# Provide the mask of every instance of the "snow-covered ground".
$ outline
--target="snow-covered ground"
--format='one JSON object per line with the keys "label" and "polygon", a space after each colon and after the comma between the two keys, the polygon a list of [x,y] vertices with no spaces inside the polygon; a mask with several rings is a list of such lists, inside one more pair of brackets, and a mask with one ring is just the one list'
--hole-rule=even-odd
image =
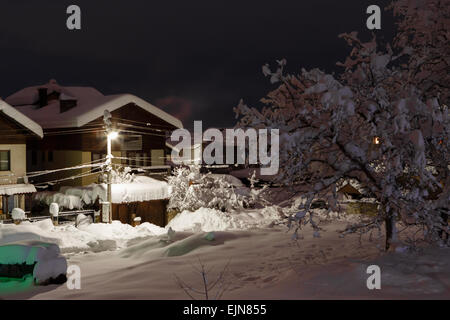
{"label": "snow-covered ground", "polygon": [[126,247],[128,241],[132,239],[146,238],[166,233],[165,229],[149,223],[144,223],[134,228],[130,225],[115,221],[110,225],[102,223],[96,224],[84,224],[77,227],[73,224],[62,225],[55,227],[50,219],[37,222],[23,222],[19,225],[11,224],[0,224],[0,245],[25,240],[38,240],[57,244],[60,248],[62,253],[66,254],[79,252],[90,251],[98,252],[108,250],[114,250]]}
{"label": "snow-covered ground", "polygon": [[[338,231],[346,226],[346,219],[322,221],[321,226],[324,230],[319,238],[314,238],[312,229],[307,226],[302,230],[303,239],[297,242],[291,240],[290,234],[285,226],[274,222],[280,222],[278,209],[274,207],[263,210],[249,210],[233,215],[211,210],[201,209],[194,213],[183,212],[165,229],[146,224],[135,228],[117,223],[110,225],[65,226],[53,227],[47,223],[0,226],[1,237],[0,244],[37,236],[58,242],[67,259],[68,265],[78,265],[81,270],[81,290],[69,290],[66,285],[53,285],[32,288],[5,298],[62,299],[185,299],[189,298],[175,281],[176,276],[194,287],[201,288],[203,283],[197,270],[200,260],[206,267],[211,282],[228,265],[224,278],[226,287],[222,299],[308,299],[327,298],[350,299],[394,298],[403,299],[428,298],[450,298],[450,248],[425,248],[420,253],[382,253],[375,245],[376,240],[352,234],[340,239]],[[381,269],[381,290],[367,290],[367,265],[378,264]],[[89,247],[88,242],[98,243]]]}

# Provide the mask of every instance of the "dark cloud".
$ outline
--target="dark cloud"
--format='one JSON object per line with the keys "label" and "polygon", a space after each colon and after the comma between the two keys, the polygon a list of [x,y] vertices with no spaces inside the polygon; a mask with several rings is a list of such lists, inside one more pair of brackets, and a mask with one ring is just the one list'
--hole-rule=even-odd
{"label": "dark cloud", "polygon": [[[178,99],[174,111],[189,120],[204,120],[207,126],[223,127],[233,125],[234,117],[232,109],[242,97],[252,106],[272,88],[261,72],[261,65],[285,57],[288,61],[288,69],[294,73],[302,68],[320,67],[329,71],[335,70],[335,62],[344,58],[347,51],[345,43],[336,37],[341,32],[358,30],[367,35],[365,28],[365,9],[373,1],[334,1],[328,0],[300,1],[296,0],[224,1],[197,0],[193,1],[164,1],[130,0],[126,1],[86,0],[75,1],[82,8],[82,31],[70,31],[66,29],[66,9],[73,1],[55,0],[2,0],[0,4],[0,96],[4,97],[25,86],[46,82],[53,77],[64,85],[92,85],[106,94],[128,92],[139,96],[154,104],[170,97]],[[383,30],[392,29],[392,23],[384,12],[383,19]],[[381,7],[389,1],[377,1]],[[193,108],[187,112],[180,109]]]}
{"label": "dark cloud", "polygon": [[171,96],[163,98],[155,100],[155,105],[176,117],[186,124],[192,122],[193,118],[193,102],[188,100],[184,98],[178,97]]}

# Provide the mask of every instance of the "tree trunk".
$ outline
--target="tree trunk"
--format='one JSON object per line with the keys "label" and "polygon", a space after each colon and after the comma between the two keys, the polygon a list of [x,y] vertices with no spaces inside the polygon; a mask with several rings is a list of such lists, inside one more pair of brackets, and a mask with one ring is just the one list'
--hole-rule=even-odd
{"label": "tree trunk", "polygon": [[[442,223],[442,227],[443,229],[447,229],[448,225],[449,214],[447,213],[442,212],[441,215]],[[448,240],[449,235],[450,234],[443,230],[441,230],[437,233],[439,234],[439,238],[445,241]]]}
{"label": "tree trunk", "polygon": [[388,251],[390,247],[392,239],[393,239],[393,217],[390,216],[385,218],[385,230],[386,235],[385,250]]}

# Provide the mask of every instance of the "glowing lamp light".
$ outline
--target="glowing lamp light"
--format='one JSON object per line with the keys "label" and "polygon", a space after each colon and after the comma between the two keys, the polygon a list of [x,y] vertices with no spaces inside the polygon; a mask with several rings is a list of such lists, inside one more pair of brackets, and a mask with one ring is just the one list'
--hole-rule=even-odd
{"label": "glowing lamp light", "polygon": [[118,136],[118,132],[114,131],[110,132],[108,135],[108,139],[113,140],[117,138]]}
{"label": "glowing lamp light", "polygon": [[380,143],[380,138],[376,136],[373,138],[373,142],[375,145],[379,145]]}

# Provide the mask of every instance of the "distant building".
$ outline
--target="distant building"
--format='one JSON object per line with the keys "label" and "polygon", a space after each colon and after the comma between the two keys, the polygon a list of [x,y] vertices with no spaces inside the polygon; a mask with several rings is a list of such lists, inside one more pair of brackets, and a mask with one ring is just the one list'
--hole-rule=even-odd
{"label": "distant building", "polygon": [[43,130],[38,124],[14,108],[4,101],[0,99],[0,195],[0,220],[5,219],[7,215],[11,212],[13,208],[20,208],[26,211],[30,210],[30,197],[26,196],[36,191],[35,187],[27,181],[25,177],[26,173],[26,156],[27,150],[26,145],[30,142],[40,141],[43,137]]}
{"label": "distant building", "polygon": [[[237,141],[231,142],[226,139],[226,129],[219,129],[223,136],[222,163],[220,164],[216,163],[208,165],[205,161],[203,153],[205,149],[213,142],[213,139],[206,139],[204,136],[201,143],[197,143],[194,138],[194,132],[190,132],[190,140],[189,155],[183,155],[183,149],[179,149],[178,146],[179,141],[172,141],[170,136],[166,139],[166,154],[168,155],[168,159],[171,160],[171,153],[173,152],[181,158],[185,157],[182,162],[183,165],[200,165],[203,172],[226,173],[249,166],[248,164],[238,164],[239,154],[246,154],[244,150],[239,149],[237,145]],[[233,159],[231,163],[227,163],[227,156],[229,156]],[[176,165],[173,161],[169,161],[172,166]],[[212,156],[214,156],[213,152]]]}
{"label": "distant building", "polygon": [[[119,133],[119,137],[111,144],[116,163],[121,163],[133,167],[165,165],[166,153],[165,137],[167,133],[175,129],[183,127],[181,121],[140,98],[130,94],[104,95],[94,88],[88,87],[65,87],[60,85],[53,79],[47,84],[25,88],[8,97],[6,101],[16,109],[32,119],[42,127],[44,132],[44,138],[40,141],[30,141],[27,146],[27,171],[48,170],[74,166],[87,163],[99,162],[106,157],[106,146],[107,142],[103,120],[104,110],[111,112],[113,126]],[[98,174],[90,168],[55,173],[37,178],[36,182],[59,180],[69,177],[78,176],[78,178],[58,182],[65,185],[84,185],[97,182]]]}

